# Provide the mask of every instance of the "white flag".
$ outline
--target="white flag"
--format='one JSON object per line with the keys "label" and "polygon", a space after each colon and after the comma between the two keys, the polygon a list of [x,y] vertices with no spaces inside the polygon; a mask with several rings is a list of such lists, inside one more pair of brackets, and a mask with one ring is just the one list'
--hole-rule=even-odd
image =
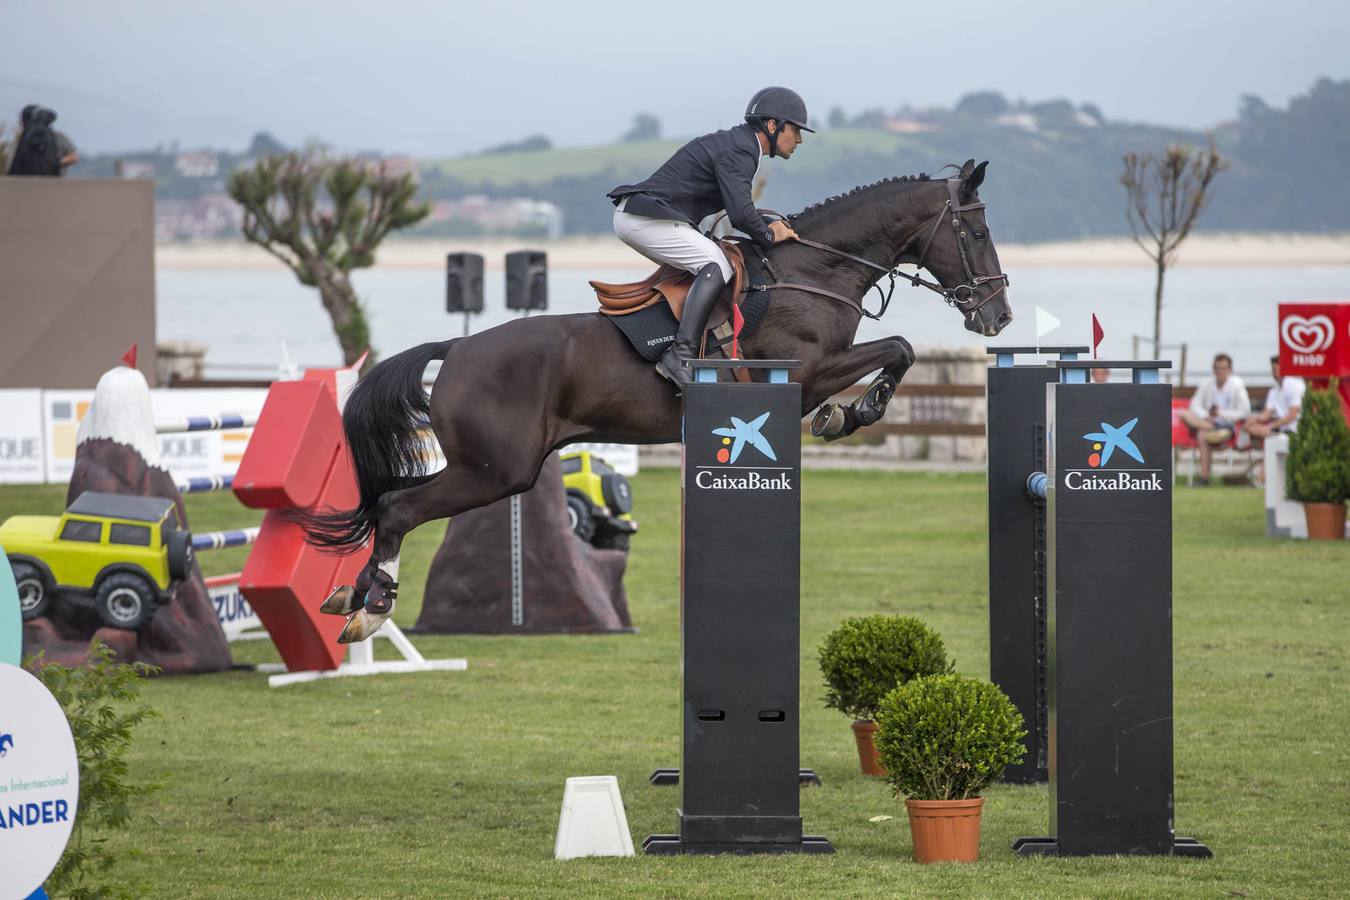
{"label": "white flag", "polygon": [[1035,312],[1036,346],[1040,347],[1041,339],[1048,333],[1056,328],[1060,325],[1060,320],[1048,311],[1036,305]]}

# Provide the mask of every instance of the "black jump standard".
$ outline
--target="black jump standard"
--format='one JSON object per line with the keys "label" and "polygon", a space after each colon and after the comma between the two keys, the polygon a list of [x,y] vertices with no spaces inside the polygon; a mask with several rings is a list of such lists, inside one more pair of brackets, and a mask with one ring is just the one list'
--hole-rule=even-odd
{"label": "black jump standard", "polygon": [[1018,354],[1056,355],[1062,360],[1073,360],[1089,349],[1085,346],[1053,346],[1045,347],[994,347],[987,350],[997,361],[987,372],[987,475],[988,495],[990,679],[1008,695],[1025,720],[1027,752],[1021,762],[1006,767],[1002,780],[1018,783],[1046,782],[1048,769],[1047,580],[1046,511],[1043,499],[1030,495],[1026,489],[1027,473],[1046,470],[1046,386],[1058,379],[1057,370],[1042,363],[1016,365]]}
{"label": "black jump standard", "polygon": [[[1059,377],[1045,386],[1047,467],[1021,480],[1028,492],[1045,495],[1047,543],[1050,837],[1018,839],[1012,847],[1022,855],[1170,854],[1209,857],[1211,851],[1197,840],[1175,837],[1173,748],[1171,388],[1158,379],[1170,362],[1058,361],[1050,367]],[[1132,383],[1089,384],[1088,370],[1095,367],[1131,370]]]}
{"label": "black jump standard", "polygon": [[[828,839],[803,835],[799,796],[800,486],[800,386],[787,380],[795,361],[743,360],[692,360],[697,381],[683,390],[681,607],[682,695],[683,728],[680,779],[679,834],[654,834],[643,841],[644,852],[655,854],[834,852]],[[720,369],[768,371],[768,381],[718,383]]]}

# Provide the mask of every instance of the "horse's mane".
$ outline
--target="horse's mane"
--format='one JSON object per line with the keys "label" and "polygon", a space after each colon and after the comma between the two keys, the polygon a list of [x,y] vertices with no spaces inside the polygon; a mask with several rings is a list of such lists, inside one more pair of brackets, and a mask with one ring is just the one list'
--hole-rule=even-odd
{"label": "horse's mane", "polygon": [[879,187],[897,183],[918,182],[928,182],[933,180],[926,172],[915,175],[894,176],[869,184],[857,186],[847,192],[829,197],[824,200],[809,205],[799,212],[789,215],[788,219],[795,223],[806,217],[814,218],[815,214],[822,213],[840,203],[870,192]]}

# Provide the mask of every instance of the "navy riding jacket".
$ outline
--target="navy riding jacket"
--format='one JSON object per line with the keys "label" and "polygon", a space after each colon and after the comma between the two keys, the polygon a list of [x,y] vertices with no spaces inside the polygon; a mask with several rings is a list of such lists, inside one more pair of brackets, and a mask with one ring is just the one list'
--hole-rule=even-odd
{"label": "navy riding jacket", "polygon": [[752,199],[752,183],[759,164],[761,153],[755,130],[746,123],[694,139],[681,148],[649,178],[637,184],[618,186],[607,195],[616,205],[627,196],[626,212],[652,218],[681,221],[695,226],[709,215],[725,209],[732,226],[750,236],[763,250],[772,247],[773,239],[767,220],[757,212]]}

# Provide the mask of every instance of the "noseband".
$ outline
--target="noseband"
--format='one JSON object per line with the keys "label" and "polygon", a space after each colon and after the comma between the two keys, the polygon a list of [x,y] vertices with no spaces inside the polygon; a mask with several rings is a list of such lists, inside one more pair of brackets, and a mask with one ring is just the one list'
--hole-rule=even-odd
{"label": "noseband", "polygon": [[[884,292],[878,280],[871,285],[882,299],[877,313],[868,312],[861,302],[815,286],[782,282],[774,275],[775,283],[762,287],[768,289],[779,287],[806,291],[841,301],[857,309],[862,315],[875,320],[881,318],[888,308],[897,278],[907,279],[914,287],[925,287],[943,296],[945,302],[970,316],[1008,288],[1009,279],[1006,273],[977,276],[970,265],[966,234],[961,222],[961,213],[984,209],[986,204],[979,202],[961,205],[958,196],[960,178],[947,178],[946,183],[949,197],[943,208],[934,216],[915,269],[924,268],[928,254],[944,220],[950,216],[950,222],[958,247],[965,281],[951,289],[913,274],[902,272],[897,266],[889,268],[826,244],[798,237],[795,242],[854,261],[886,275],[890,282]],[[976,300],[976,291],[981,285],[1001,280],[1002,285],[982,298]],[[921,228],[902,245],[900,255],[918,238]]]}

